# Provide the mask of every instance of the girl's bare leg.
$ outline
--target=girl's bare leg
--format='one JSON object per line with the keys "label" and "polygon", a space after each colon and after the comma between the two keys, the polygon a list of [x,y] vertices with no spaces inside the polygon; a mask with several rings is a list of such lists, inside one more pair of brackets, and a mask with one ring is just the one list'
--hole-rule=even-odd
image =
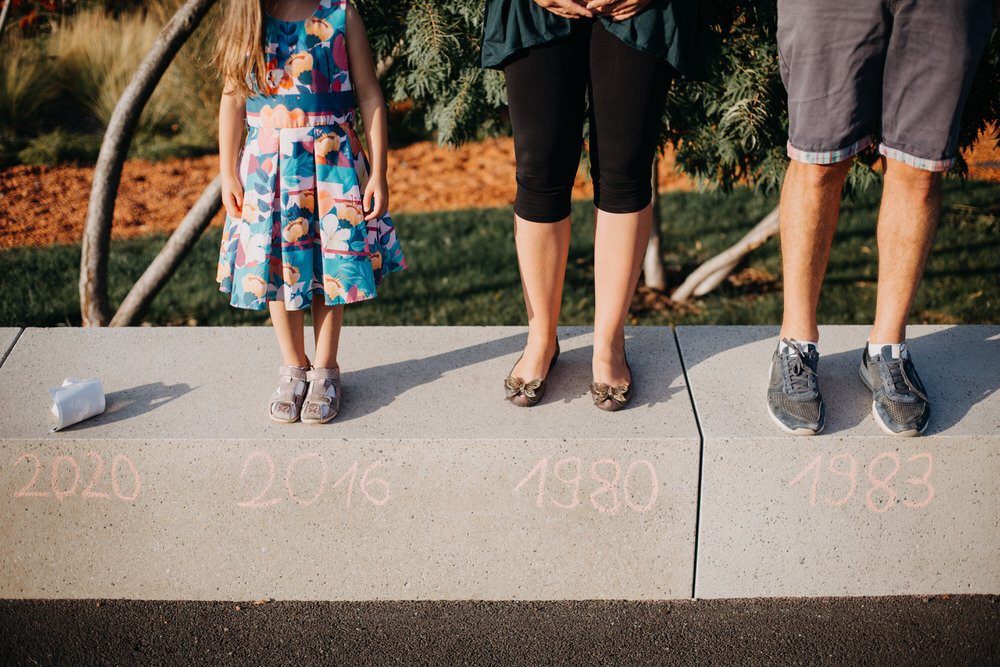
{"label": "girl's bare leg", "polygon": [[277,337],[282,356],[283,365],[301,367],[310,365],[304,347],[304,310],[286,310],[284,302],[280,301],[270,301],[268,305],[274,331]]}
{"label": "girl's bare leg", "polygon": [[314,295],[312,309],[316,353],[314,363],[317,368],[339,368],[337,359],[344,309],[343,305],[327,306],[322,295]]}

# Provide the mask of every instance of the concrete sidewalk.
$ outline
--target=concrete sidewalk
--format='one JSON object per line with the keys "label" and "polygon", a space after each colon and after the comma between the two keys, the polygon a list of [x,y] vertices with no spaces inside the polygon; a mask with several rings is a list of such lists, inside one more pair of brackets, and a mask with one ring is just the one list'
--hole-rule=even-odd
{"label": "concrete sidewalk", "polygon": [[[929,433],[919,439],[890,439],[876,427],[856,368],[864,327],[823,327],[821,375],[829,415],[827,433],[811,439],[783,436],[763,412],[766,374],[776,327],[654,327],[628,328],[628,348],[637,391],[632,408],[612,415],[592,408],[588,393],[591,338],[583,327],[560,330],[562,353],[543,404],[525,411],[503,402],[501,383],[524,345],[523,327],[359,327],[345,329],[341,345],[345,396],[342,414],[329,426],[274,425],[264,412],[277,365],[273,332],[266,328],[0,329],[0,350],[17,340],[0,369],[0,399],[6,407],[0,432],[0,493],[6,539],[0,542],[0,598],[180,600],[501,600],[658,599],[706,597],[1000,593],[1000,327],[910,327],[911,347],[935,408]],[[67,376],[102,378],[109,403],[105,415],[49,435],[48,392]]]}

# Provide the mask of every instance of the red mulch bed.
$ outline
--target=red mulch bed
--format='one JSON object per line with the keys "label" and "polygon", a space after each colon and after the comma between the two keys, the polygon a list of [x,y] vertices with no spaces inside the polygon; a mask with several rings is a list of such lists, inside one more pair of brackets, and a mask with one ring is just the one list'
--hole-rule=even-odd
{"label": "red mulch bed", "polygon": [[[492,139],[454,149],[441,148],[427,141],[389,152],[390,211],[411,212],[505,206],[513,200],[515,186],[513,148],[511,139]],[[73,166],[41,167],[18,166],[0,172],[0,249],[74,242],[81,240],[94,168]],[[113,220],[112,237],[118,239],[173,230],[217,172],[217,156],[152,163],[140,160],[128,161],[124,168]],[[981,142],[967,155],[973,178],[1000,182],[1000,152],[992,148],[992,142]],[[661,159],[659,182],[660,190],[692,189],[691,180],[674,172],[672,153]],[[580,174],[573,195],[578,198],[592,197],[590,183]],[[224,218],[221,212],[212,223],[220,225]]]}

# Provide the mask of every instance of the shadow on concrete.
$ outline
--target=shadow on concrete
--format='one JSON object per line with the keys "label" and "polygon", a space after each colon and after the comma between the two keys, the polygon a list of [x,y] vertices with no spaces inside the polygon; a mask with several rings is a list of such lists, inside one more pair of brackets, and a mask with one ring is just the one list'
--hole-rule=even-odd
{"label": "shadow on concrete", "polygon": [[[1000,334],[997,327],[986,325],[962,325],[920,335],[911,334],[907,341],[920,377],[926,388],[931,402],[931,418],[926,435],[941,434],[958,425],[976,405],[985,400],[1000,388]],[[826,406],[826,423],[823,436],[852,430],[871,416],[871,393],[858,376],[864,340],[863,333],[854,349],[834,354],[824,354],[822,338],[820,342],[820,386]],[[753,382],[753,400],[745,404],[760,411],[761,420],[765,420],[765,402],[768,365],[773,348],[769,346],[756,362],[759,366],[749,378],[730,378],[735,383]],[[750,345],[765,339],[777,340],[778,326],[742,326],[737,340],[740,346]],[[682,364],[689,370],[717,354],[722,350],[686,347],[681,341]],[[775,427],[775,436],[782,433]]]}
{"label": "shadow on concrete", "polygon": [[[739,329],[738,346],[746,346],[767,339],[778,340],[779,326],[769,325],[725,325],[718,327],[710,325],[683,325],[677,328],[682,365],[687,373],[699,364],[713,357],[725,349],[707,349],[691,347],[685,347],[684,340],[681,340],[680,330],[686,330],[689,337],[694,332],[703,329],[709,332],[722,329]],[[765,368],[760,374],[766,378],[767,370],[765,361]],[[733,378],[743,384],[746,378]],[[768,350],[768,363],[773,348]]]}
{"label": "shadow on concrete", "polygon": [[[523,349],[527,339],[527,331],[520,333],[422,358],[409,360],[347,372],[343,377],[343,391],[350,399],[345,401],[336,421],[343,422],[371,414],[391,404],[397,396],[416,388],[428,385],[453,370],[516,354]],[[541,404],[556,402],[568,403],[590,394],[592,345],[575,349],[564,350],[549,377],[549,386]],[[649,407],[668,400],[675,394],[686,393],[685,387],[671,387],[676,377],[667,378],[665,373],[657,382],[643,382],[653,374],[648,364],[657,363],[661,356],[647,343],[640,346],[642,339],[627,334],[627,348],[636,355],[630,357],[636,390],[630,408]],[[494,376],[472,388],[465,384],[448,394],[439,387],[428,387],[428,391],[440,392],[436,405],[444,419],[450,411],[467,405],[461,392],[486,392],[498,402],[504,399],[502,383],[511,368],[496,366]],[[581,336],[592,336],[592,330],[566,336],[560,332],[563,343]],[[675,345],[671,336],[670,345]]]}
{"label": "shadow on concrete", "polygon": [[[350,396],[350,400],[345,400],[337,417],[339,423],[369,415],[393,403],[397,396],[415,388],[432,383],[451,371],[485,361],[509,355],[523,348],[526,334],[516,334],[502,338],[460,348],[434,355],[351,371],[344,374],[342,382],[344,394]],[[441,393],[437,402],[443,418],[447,418],[450,409],[460,409],[464,403],[461,395],[449,395],[439,389],[433,389]],[[499,401],[503,398],[500,375],[496,384],[482,390],[496,389]]]}
{"label": "shadow on concrete", "polygon": [[143,415],[184,395],[196,388],[182,383],[167,385],[161,382],[155,382],[142,385],[129,389],[116,391],[106,395],[106,408],[104,413],[61,430],[64,433],[98,427]]}
{"label": "shadow on concrete", "polygon": [[[1000,388],[1000,337],[995,326],[957,326],[948,329],[915,337],[908,337],[907,342],[920,378],[925,386],[931,403],[931,418],[925,435],[941,434],[960,423],[975,405],[985,400]],[[837,397],[836,405],[827,404],[827,422],[824,433],[832,434],[854,428],[871,415],[871,393],[858,376],[864,340],[860,340],[856,350],[821,357],[821,389],[825,396]]]}
{"label": "shadow on concrete", "polygon": [[[664,374],[655,379],[650,377],[658,374],[655,365],[663,363],[656,351],[639,347],[642,343],[634,335],[626,334],[626,353],[631,352],[630,367],[633,377],[634,392],[628,408],[622,412],[641,407],[651,407],[667,401],[677,394],[687,394],[686,385],[672,386],[677,377]],[[551,374],[551,383],[543,402],[558,401],[566,403],[585,397],[591,401],[589,388],[592,381],[592,368],[593,346],[588,345],[561,353],[558,363]],[[668,339],[672,345],[677,345],[672,336]],[[592,338],[592,331],[587,331],[584,335]]]}

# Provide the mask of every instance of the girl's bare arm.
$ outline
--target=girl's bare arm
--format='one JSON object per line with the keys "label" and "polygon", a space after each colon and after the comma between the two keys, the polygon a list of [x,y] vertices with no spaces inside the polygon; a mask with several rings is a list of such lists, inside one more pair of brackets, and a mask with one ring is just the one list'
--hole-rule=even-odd
{"label": "girl's bare arm", "polygon": [[243,131],[245,115],[245,99],[241,96],[223,93],[220,104],[219,125],[220,168],[222,192],[222,202],[230,216],[239,217],[242,211],[243,189],[239,179],[239,154]]}
{"label": "girl's bare arm", "polygon": [[377,78],[363,22],[354,5],[348,2],[346,20],[346,40],[351,79],[364,126],[371,164],[371,174],[362,199],[367,221],[385,214],[388,208],[387,163],[387,113],[383,96]]}

